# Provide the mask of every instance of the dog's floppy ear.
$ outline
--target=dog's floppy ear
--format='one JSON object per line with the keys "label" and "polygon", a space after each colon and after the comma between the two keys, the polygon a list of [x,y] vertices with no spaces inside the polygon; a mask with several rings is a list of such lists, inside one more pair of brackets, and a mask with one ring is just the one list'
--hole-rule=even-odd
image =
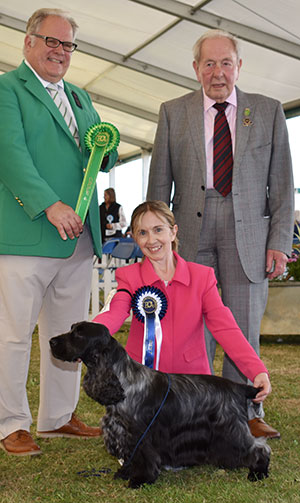
{"label": "dog's floppy ear", "polygon": [[87,372],[84,378],[83,383],[83,387],[88,396],[104,406],[110,405],[114,405],[123,400],[124,400],[125,396],[124,391],[117,376],[109,369],[106,369],[105,373],[98,374]]}
{"label": "dog's floppy ear", "polygon": [[[99,364],[99,359],[103,359],[103,351],[109,346],[111,338],[110,334],[107,328],[103,325],[95,323],[89,322],[81,322],[72,326],[73,337],[78,339],[78,340],[82,339],[84,342],[84,347],[82,350],[80,357],[81,359],[87,366],[92,365]],[[104,364],[102,362],[102,367]]]}

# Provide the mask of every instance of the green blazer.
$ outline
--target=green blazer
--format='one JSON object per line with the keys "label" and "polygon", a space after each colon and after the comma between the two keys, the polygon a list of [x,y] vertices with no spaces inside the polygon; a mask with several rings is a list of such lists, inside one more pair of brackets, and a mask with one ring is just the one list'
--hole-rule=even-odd
{"label": "green blazer", "polygon": [[[84,135],[90,126],[101,121],[99,116],[93,107],[90,98],[86,92],[71,84],[65,82],[65,90],[74,112],[77,122],[82,150],[77,147],[61,114],[50,96],[28,66],[23,62],[16,70],[0,76],[0,250],[0,254],[40,256],[62,258],[70,256],[74,251],[77,239],[64,241],[60,237],[57,230],[48,220],[43,210],[59,200],[75,208],[89,155],[84,142]],[[101,242],[97,194],[95,190],[91,203],[87,219],[92,235],[95,253],[101,257]],[[117,152],[110,155],[107,171],[113,166],[117,158]]]}

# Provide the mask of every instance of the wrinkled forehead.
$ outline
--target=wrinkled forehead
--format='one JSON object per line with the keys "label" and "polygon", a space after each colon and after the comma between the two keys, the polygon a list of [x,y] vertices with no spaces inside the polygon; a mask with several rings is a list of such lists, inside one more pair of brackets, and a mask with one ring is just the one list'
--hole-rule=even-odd
{"label": "wrinkled forehead", "polygon": [[239,61],[238,60],[238,56],[236,48],[232,40],[226,37],[219,36],[217,37],[209,38],[205,39],[202,43],[200,52],[199,56],[201,61],[209,59],[231,59],[235,62]]}
{"label": "wrinkled forehead", "polygon": [[142,229],[144,225],[145,219],[144,217],[151,216],[156,217],[157,221],[156,225],[163,224],[165,224],[170,225],[168,221],[165,216],[158,212],[148,210],[137,216],[137,217],[132,223],[132,228],[133,226],[132,232],[135,233]]}

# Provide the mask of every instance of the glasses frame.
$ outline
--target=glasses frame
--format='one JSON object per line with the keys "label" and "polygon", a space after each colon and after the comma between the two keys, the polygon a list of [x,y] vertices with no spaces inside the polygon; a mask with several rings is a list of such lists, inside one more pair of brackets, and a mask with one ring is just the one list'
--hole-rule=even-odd
{"label": "glasses frame", "polygon": [[[72,42],[62,41],[54,37],[46,36],[38,34],[32,33],[31,35],[44,40],[44,41],[47,46],[48,47],[53,48],[57,48],[61,44],[64,50],[65,51],[71,53],[75,51],[78,45],[77,44]],[[49,40],[57,41],[57,45],[49,45]],[[71,49],[68,48],[71,43],[72,47]]]}

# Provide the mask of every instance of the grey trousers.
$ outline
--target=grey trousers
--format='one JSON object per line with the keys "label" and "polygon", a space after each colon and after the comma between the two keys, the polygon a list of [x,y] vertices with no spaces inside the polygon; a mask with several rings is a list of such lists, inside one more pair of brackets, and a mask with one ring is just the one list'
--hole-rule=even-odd
{"label": "grey trousers", "polygon": [[[267,279],[260,283],[251,283],[245,274],[241,265],[236,246],[236,242],[232,198],[230,194],[225,198],[213,189],[207,191],[205,208],[196,262],[214,268],[224,304],[230,308],[241,330],[259,356],[260,325],[266,306],[268,291],[268,283]],[[239,370],[228,356],[224,354],[222,376],[237,382],[244,383],[248,380]],[[212,371],[216,347],[216,342],[206,327],[205,334],[208,356]],[[263,416],[262,406],[258,407],[251,401],[248,413],[250,419]]]}

